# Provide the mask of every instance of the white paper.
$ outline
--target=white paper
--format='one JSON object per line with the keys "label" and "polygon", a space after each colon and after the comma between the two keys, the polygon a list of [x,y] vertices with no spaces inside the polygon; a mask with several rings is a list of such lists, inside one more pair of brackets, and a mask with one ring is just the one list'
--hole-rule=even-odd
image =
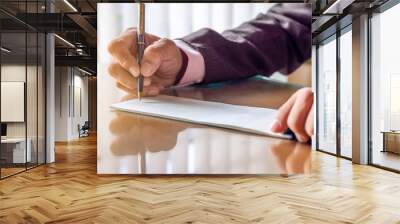
{"label": "white paper", "polygon": [[264,135],[283,138],[290,138],[290,136],[271,132],[270,129],[272,123],[276,116],[277,112],[276,110],[266,108],[242,106],[215,102],[197,100],[185,98],[162,95],[155,97],[148,97],[144,98],[140,101],[136,99],[123,102],[112,105],[111,107],[118,110],[152,116],[176,120],[214,126],[226,128]]}

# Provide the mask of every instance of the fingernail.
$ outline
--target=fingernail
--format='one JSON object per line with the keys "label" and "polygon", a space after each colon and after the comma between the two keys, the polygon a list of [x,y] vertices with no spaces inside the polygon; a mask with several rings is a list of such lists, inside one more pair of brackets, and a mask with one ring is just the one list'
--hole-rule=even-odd
{"label": "fingernail", "polygon": [[275,132],[279,132],[282,127],[282,126],[280,121],[275,119],[272,123],[271,126],[271,131]]}
{"label": "fingernail", "polygon": [[131,74],[135,77],[137,77],[139,73],[138,72],[136,69],[131,68],[130,70],[129,70]]}

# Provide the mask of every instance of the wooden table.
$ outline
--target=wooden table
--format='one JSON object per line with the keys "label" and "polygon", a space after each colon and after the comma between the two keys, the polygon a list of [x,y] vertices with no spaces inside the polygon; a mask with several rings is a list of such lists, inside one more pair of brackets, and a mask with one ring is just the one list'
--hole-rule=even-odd
{"label": "wooden table", "polygon": [[[99,174],[288,174],[309,172],[311,147],[307,144],[302,144],[292,141],[255,135],[226,129],[169,120],[128,113],[113,111],[109,108],[109,105],[128,98],[118,90],[105,72],[104,67],[100,66],[100,76],[98,80],[99,97],[98,104],[98,164],[97,169]],[[223,83],[204,86],[188,87],[171,89],[163,93],[164,94],[210,101],[215,101],[233,104],[273,108],[277,108],[300,87],[264,79],[255,78],[244,81]]]}

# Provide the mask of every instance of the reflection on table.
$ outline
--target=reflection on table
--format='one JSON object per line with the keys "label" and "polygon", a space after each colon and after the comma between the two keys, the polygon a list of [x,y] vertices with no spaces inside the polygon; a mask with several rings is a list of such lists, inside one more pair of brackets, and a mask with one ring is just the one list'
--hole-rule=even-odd
{"label": "reflection on table", "polygon": [[[220,128],[122,112],[110,110],[109,106],[114,103],[129,99],[135,96],[127,96],[116,88],[112,81],[106,74],[105,65],[99,65],[99,74],[105,76],[98,79],[99,96],[98,109],[98,174],[105,174],[287,174],[308,173],[311,169],[311,147],[307,144],[301,144],[293,141],[273,138]],[[299,87],[269,80],[256,78],[249,80],[210,85],[170,89],[162,94],[212,101],[243,105],[273,108],[277,108],[291,96]]]}
{"label": "reflection on table", "polygon": [[110,124],[110,129],[114,136],[110,149],[113,154],[121,158],[136,158],[127,163],[116,163],[114,167],[118,169],[113,172],[125,173],[166,174],[288,174],[310,172],[310,151],[308,145],[280,139],[241,133],[224,129],[195,127],[187,128],[184,123],[120,112]]}

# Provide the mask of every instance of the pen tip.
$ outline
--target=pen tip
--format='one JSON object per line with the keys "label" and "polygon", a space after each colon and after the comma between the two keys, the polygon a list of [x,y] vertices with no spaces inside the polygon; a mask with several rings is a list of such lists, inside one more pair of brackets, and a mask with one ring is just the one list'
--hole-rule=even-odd
{"label": "pen tip", "polygon": [[138,96],[139,101],[141,101],[142,96],[141,95],[141,91],[140,93],[139,91]]}

